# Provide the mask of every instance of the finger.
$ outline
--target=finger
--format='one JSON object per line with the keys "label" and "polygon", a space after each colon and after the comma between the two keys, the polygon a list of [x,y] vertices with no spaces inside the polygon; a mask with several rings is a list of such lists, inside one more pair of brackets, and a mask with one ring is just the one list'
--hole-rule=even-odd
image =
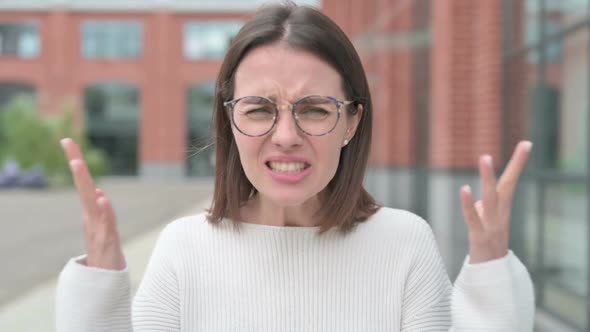
{"label": "finger", "polygon": [[479,201],[475,202],[474,206],[477,213],[480,218],[483,218],[484,209],[483,208],[483,202],[481,200],[477,200]]}
{"label": "finger", "polygon": [[101,196],[96,200],[99,207],[101,211],[101,221],[111,230],[116,232],[117,230],[114,211],[109,199],[105,196]]}
{"label": "finger", "polygon": [[83,157],[79,147],[71,138],[65,138],[60,141],[60,142],[68,160],[69,161],[75,160],[78,159],[83,160]]}
{"label": "finger", "polygon": [[471,232],[479,231],[483,229],[480,218],[477,213],[474,207],[474,201],[470,187],[468,185],[461,187],[460,194],[462,204],[464,219],[466,224]]}
{"label": "finger", "polygon": [[96,197],[97,199],[106,195],[104,193],[100,188],[97,188],[95,189]]}
{"label": "finger", "polygon": [[96,203],[96,193],[95,186],[87,167],[83,159],[83,157],[78,145],[70,138],[65,138],[60,141],[69,162],[75,185],[79,194],[84,213],[88,216],[95,216],[98,212],[98,207]]}
{"label": "finger", "polygon": [[499,194],[503,204],[511,202],[515,190],[520,176],[526,166],[530,153],[532,147],[532,143],[528,141],[521,141],[516,147],[510,160],[498,182],[497,191]]}
{"label": "finger", "polygon": [[99,215],[99,209],[96,200],[96,189],[87,167],[82,159],[75,159],[69,162],[74,181],[76,187],[80,198],[84,214],[89,218]]}
{"label": "finger", "polygon": [[482,191],[483,211],[482,223],[487,223],[497,219],[497,193],[495,173],[494,173],[492,157],[489,155],[485,155],[480,158],[479,166],[480,170],[480,178]]}

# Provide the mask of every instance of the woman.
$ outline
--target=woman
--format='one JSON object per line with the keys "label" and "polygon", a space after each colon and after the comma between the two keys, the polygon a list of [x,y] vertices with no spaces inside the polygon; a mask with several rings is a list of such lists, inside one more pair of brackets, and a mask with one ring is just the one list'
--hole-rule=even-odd
{"label": "woman", "polygon": [[288,4],[262,8],[237,34],[225,58],[217,80],[214,118],[216,146],[216,175],[213,201],[209,213],[175,220],[162,231],[143,279],[131,306],[130,283],[111,204],[105,194],[95,187],[75,143],[68,139],[62,141],[83,206],[86,256],[71,259],[60,276],[57,293],[57,331],[446,331],[531,331],[534,307],[532,284],[524,265],[508,250],[511,198],[530,151],[530,142],[520,142],[502,178],[496,183],[490,156],[483,156],[480,162],[483,201],[475,203],[468,186],[460,191],[469,232],[470,253],[454,286],[450,283],[428,224],[411,213],[379,206],[363,188],[362,182],[367,162],[371,136],[372,104],[366,78],[359,58],[348,38],[332,21],[315,9]]}

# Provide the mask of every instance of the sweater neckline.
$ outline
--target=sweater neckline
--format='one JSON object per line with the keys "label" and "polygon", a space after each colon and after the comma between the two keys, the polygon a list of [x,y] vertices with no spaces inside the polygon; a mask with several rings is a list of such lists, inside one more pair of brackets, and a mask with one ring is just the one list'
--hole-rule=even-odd
{"label": "sweater neckline", "polygon": [[[251,223],[242,221],[239,221],[239,227],[245,230],[254,231],[284,232],[289,233],[316,233],[320,230],[321,226],[281,226],[262,224]],[[232,226],[233,222],[231,219],[224,218],[223,220],[227,225]]]}

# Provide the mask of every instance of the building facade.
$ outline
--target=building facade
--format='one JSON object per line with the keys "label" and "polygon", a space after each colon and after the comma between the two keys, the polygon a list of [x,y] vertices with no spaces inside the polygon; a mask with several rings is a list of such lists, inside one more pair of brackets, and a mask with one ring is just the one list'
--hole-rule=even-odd
{"label": "building facade", "polygon": [[534,271],[537,301],[540,308],[567,325],[581,331],[590,331],[590,276],[588,272],[590,265],[589,243],[590,173],[590,118],[589,114],[590,44],[590,2],[585,0],[544,1],[527,1],[517,6],[508,2],[504,7],[504,43],[503,70],[505,78],[503,87],[504,111],[507,115],[523,109],[527,135],[538,144],[530,170],[522,226],[525,242],[525,255],[529,260],[531,270]]}
{"label": "building facade", "polygon": [[432,225],[451,276],[455,276],[461,266],[468,245],[458,192],[465,182],[478,189],[477,159],[480,154],[491,153],[498,173],[503,170],[517,141],[528,138],[534,142],[533,155],[515,198],[511,236],[511,247],[529,268],[535,283],[540,325],[551,331],[590,331],[589,289],[590,235],[589,219],[590,196],[590,120],[588,107],[590,70],[590,0],[525,0],[481,1],[464,0],[438,1],[431,0],[347,1],[324,0],[323,7],[349,34],[362,55],[371,83],[375,109],[375,137],[367,186],[385,204],[412,210],[427,219]]}
{"label": "building facade", "polygon": [[24,93],[35,97],[39,114],[46,117],[59,112],[68,104],[82,110],[78,118],[86,128],[93,144],[107,151],[112,163],[111,174],[122,175],[158,176],[212,175],[211,148],[207,148],[210,135],[211,106],[214,82],[222,58],[232,37],[261,1],[245,1],[225,0],[213,2],[154,1],[3,1],[0,5],[0,105],[5,104],[16,95]]}
{"label": "building facade", "polygon": [[[375,115],[373,145],[366,185],[379,201],[389,206],[408,209],[424,217],[432,226],[451,277],[455,278],[467,250],[467,235],[461,212],[459,189],[465,183],[478,190],[477,162],[479,154],[491,153],[499,173],[504,168],[517,141],[530,138],[534,143],[533,156],[516,196],[513,214],[511,247],[530,269],[535,283],[540,324],[555,324],[550,331],[590,331],[590,226],[590,118],[589,113],[590,46],[590,0],[510,0],[484,1],[462,0],[325,0],[308,2],[319,6],[345,30],[361,54],[371,86]],[[113,173],[146,176],[212,175],[211,147],[207,149],[214,79],[229,41],[259,2],[255,1],[99,1],[30,1],[0,2],[0,106],[19,93],[34,94],[40,114],[49,116],[60,111],[63,103],[72,102],[83,111],[79,114],[94,144],[105,148],[113,161]]]}

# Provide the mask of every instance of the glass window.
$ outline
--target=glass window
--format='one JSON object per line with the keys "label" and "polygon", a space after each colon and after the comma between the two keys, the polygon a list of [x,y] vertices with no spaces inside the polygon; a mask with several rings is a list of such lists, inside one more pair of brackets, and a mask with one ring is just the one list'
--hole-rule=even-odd
{"label": "glass window", "polygon": [[586,19],[589,12],[588,0],[545,0],[545,20],[559,24],[562,30],[563,29],[582,20]]}
{"label": "glass window", "polygon": [[100,83],[87,88],[85,92],[85,106],[89,120],[105,120],[128,121],[136,122],[138,118],[138,114],[139,94],[137,89],[133,86],[123,83],[111,82],[109,83]]}
{"label": "glass window", "polygon": [[136,58],[140,56],[142,51],[142,25],[140,22],[124,21],[87,21],[82,23],[82,53],[85,58],[92,59],[109,59]]}
{"label": "glass window", "polygon": [[[539,27],[541,14],[540,5],[539,0],[527,0],[525,4],[524,25],[525,44],[530,44],[534,43],[538,41],[540,37],[540,25]],[[513,17],[514,20],[518,20],[520,18]]]}
{"label": "glass window", "polygon": [[35,91],[34,87],[29,85],[16,82],[0,82],[0,111],[11,103],[18,98],[30,98],[35,99]]}
{"label": "glass window", "polygon": [[186,94],[187,107],[187,120],[188,128],[187,132],[188,136],[187,165],[187,175],[192,176],[210,176],[214,174],[214,149],[208,144],[212,141],[211,130],[211,125],[214,102],[214,96],[215,82],[207,82],[190,86]]}
{"label": "glass window", "polygon": [[191,86],[188,90],[187,101],[189,119],[189,124],[193,130],[203,129],[208,130],[212,119],[212,113],[214,105],[214,96],[215,82],[209,82]]}
{"label": "glass window", "polygon": [[[530,166],[530,175],[523,184],[524,204],[515,206],[522,216],[524,231],[520,239],[524,241],[524,260],[529,262],[542,308],[573,326],[586,330],[590,322],[587,317],[588,307],[588,218],[590,211],[588,205],[588,147],[590,137],[588,125],[589,108],[588,104],[589,28],[575,30],[559,39],[552,39],[527,52],[507,58],[506,98],[510,127],[526,127],[535,145]],[[546,60],[541,67],[539,61],[542,57]],[[552,21],[556,31],[560,28]],[[559,50],[559,56],[555,56],[555,50]],[[515,130],[518,134],[524,130]]]}
{"label": "glass window", "polygon": [[38,27],[36,23],[0,23],[0,56],[16,56],[22,58],[36,58],[39,54],[40,44]]}
{"label": "glass window", "polygon": [[551,185],[546,187],[544,198],[545,221],[544,242],[544,260],[542,270],[544,282],[543,297],[543,306],[552,312],[582,328],[587,324],[587,312],[586,300],[588,275],[587,262],[588,245],[587,236],[588,232],[586,218],[588,214],[586,203],[588,194],[584,183],[571,182]]}
{"label": "glass window", "polygon": [[581,30],[567,36],[563,39],[545,45],[543,49],[546,57],[551,57],[552,50],[557,47],[561,48],[563,54],[560,61],[553,63],[549,62],[545,69],[545,79],[541,82],[535,82],[530,97],[536,100],[535,106],[532,110],[534,124],[537,131],[535,139],[539,141],[540,150],[538,156],[542,162],[540,166],[546,169],[551,169],[573,174],[584,174],[587,169],[588,119],[588,111],[589,107],[587,94],[588,90],[588,30]]}
{"label": "glass window", "polygon": [[[533,82],[529,97],[531,101],[531,118],[537,151],[538,167],[555,171],[559,174],[584,175],[587,169],[588,117],[588,34],[587,30],[580,30],[559,40],[544,45],[541,51],[533,51],[550,59],[554,48],[560,48],[563,54],[559,61],[555,62],[548,61],[545,71],[544,79]],[[547,308],[579,326],[585,326],[585,301],[587,273],[587,226],[585,222],[588,214],[586,205],[587,197],[585,182],[571,182],[564,179],[543,189],[544,231],[544,255],[545,259],[541,268],[545,282],[543,291],[544,301],[543,306]]]}
{"label": "glass window", "polygon": [[110,174],[117,175],[136,175],[138,160],[137,156],[139,112],[140,108],[140,92],[135,86],[119,82],[102,82],[86,88],[84,95],[84,104],[86,112],[86,131],[90,142],[96,147],[103,150],[109,158],[110,168]]}
{"label": "glass window", "polygon": [[558,88],[560,98],[559,108],[560,116],[559,125],[560,129],[559,138],[559,166],[562,171],[577,173],[584,173],[588,168],[588,158],[587,154],[588,148],[588,115],[589,111],[588,98],[588,61],[589,57],[588,48],[588,29],[584,29],[561,40],[563,52],[563,57],[559,69],[561,77]]}
{"label": "glass window", "polygon": [[213,59],[222,58],[225,54],[231,42],[231,40],[237,33],[242,26],[242,22],[234,21],[208,21],[204,22],[190,22],[184,25],[184,54],[185,58],[193,60],[200,59]]}
{"label": "glass window", "polygon": [[[552,36],[574,24],[586,19],[589,12],[588,0],[542,0],[546,2],[543,8],[541,6],[541,0],[526,0],[525,7],[524,23],[525,35],[525,41],[527,45],[533,44],[541,39],[541,23],[543,26],[544,32],[544,36],[548,37]],[[555,54],[557,50],[551,51]]]}
{"label": "glass window", "polygon": [[[547,63],[552,63],[560,61],[562,51],[560,43],[551,43],[547,45],[544,51],[545,61]],[[532,24],[532,22],[527,22],[527,29],[530,29],[527,32],[527,44],[532,44],[540,39],[540,32],[537,24]],[[545,32],[544,33],[546,37],[557,33],[561,29],[560,25],[554,22],[546,21],[545,20],[544,25]],[[539,52],[529,52],[529,59],[528,59],[530,63],[538,63],[540,59]]]}

